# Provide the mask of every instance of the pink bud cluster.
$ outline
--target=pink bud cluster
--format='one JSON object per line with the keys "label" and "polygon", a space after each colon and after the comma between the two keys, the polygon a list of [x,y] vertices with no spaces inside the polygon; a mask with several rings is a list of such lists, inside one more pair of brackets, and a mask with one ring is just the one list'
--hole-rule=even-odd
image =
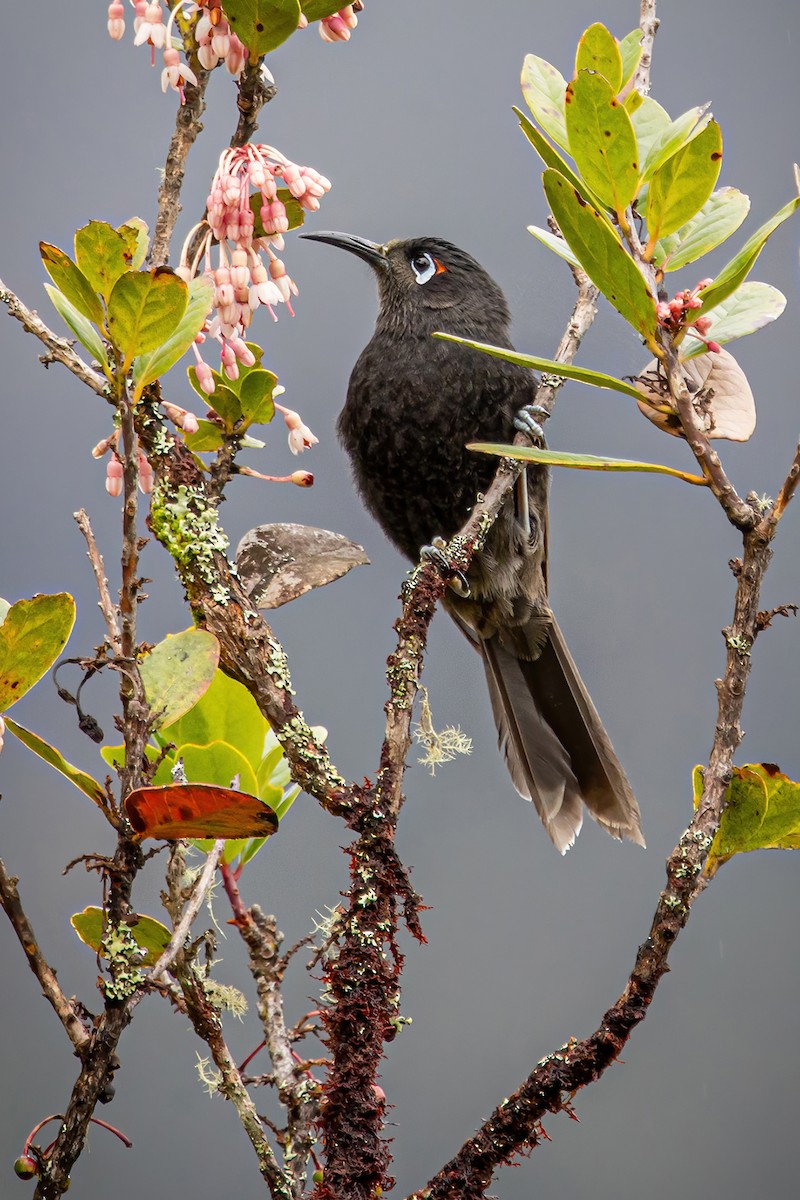
{"label": "pink bud cluster", "polygon": [[[252,365],[253,359],[244,339],[256,308],[264,305],[276,321],[276,306],[284,303],[293,315],[291,300],[299,291],[276,252],[284,247],[282,234],[288,230],[289,222],[285,206],[278,196],[278,179],[305,210],[315,212],[332,184],[312,168],[298,165],[271,146],[258,144],[223,151],[207,200],[206,231],[191,263],[188,256],[189,246],[196,243],[196,229],[188,236],[177,272],[187,282],[197,274],[202,258],[205,272],[214,283],[213,314],[194,345],[198,383],[208,395],[215,389],[211,370],[202,359],[198,347],[208,335],[221,343],[221,372],[231,379],[238,378],[239,364]],[[255,236],[254,198],[264,234]],[[212,263],[212,242],[218,242],[217,266]]]}
{"label": "pink bud cluster", "polygon": [[248,50],[232,30],[219,4],[219,0],[204,5],[203,13],[196,25],[194,34],[198,47],[198,60],[205,70],[212,70],[222,62],[226,68],[235,79],[239,77],[249,54]]}
{"label": "pink bud cluster", "polygon": [[[124,466],[118,450],[120,438],[120,430],[116,430],[93,447],[91,453],[93,458],[100,459],[107,455],[105,489],[111,497],[122,496],[123,486]],[[185,409],[169,402],[163,401],[162,405],[167,416],[174,425],[186,433],[196,433],[199,428],[197,416]],[[143,494],[152,493],[155,479],[152,467],[142,450],[138,448],[138,487]]]}
{"label": "pink bud cluster", "polygon": [[707,335],[712,325],[712,318],[708,316],[698,316],[693,320],[689,319],[691,311],[702,308],[702,300],[698,294],[713,282],[710,278],[702,279],[693,289],[688,289],[678,292],[672,300],[657,302],[657,316],[660,325],[674,335],[685,329],[693,336],[704,342],[710,352],[720,353],[721,348],[717,342],[708,339]]}

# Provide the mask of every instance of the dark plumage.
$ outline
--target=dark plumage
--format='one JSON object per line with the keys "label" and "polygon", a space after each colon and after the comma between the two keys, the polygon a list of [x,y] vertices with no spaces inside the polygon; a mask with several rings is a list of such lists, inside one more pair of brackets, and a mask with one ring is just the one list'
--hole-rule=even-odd
{"label": "dark plumage", "polygon": [[[439,330],[509,348],[509,312],[502,291],[472,257],[445,240],[429,237],[378,245],[337,232],[303,235],[344,248],[371,264],[377,278],[381,303],[375,331],[353,369],[338,428],[364,502],[396,546],[414,562],[422,546],[438,535],[449,538],[462,526],[479,492],[487,490],[497,463],[464,448],[469,440],[512,441],[515,414],[534,399],[535,378],[529,370],[432,337]],[[546,568],[548,476],[545,467],[527,468],[530,529],[519,518],[511,497],[468,572],[470,595],[464,598],[449,590],[443,604],[483,658],[499,739],[516,789],[534,804],[554,844],[564,853],[581,828],[583,804],[611,834],[643,844],[636,801],[548,606]]]}

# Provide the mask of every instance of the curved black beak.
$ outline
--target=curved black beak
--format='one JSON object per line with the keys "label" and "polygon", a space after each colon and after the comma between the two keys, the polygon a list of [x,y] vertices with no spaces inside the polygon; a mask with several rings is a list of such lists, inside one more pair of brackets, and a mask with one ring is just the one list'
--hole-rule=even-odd
{"label": "curved black beak", "polygon": [[325,243],[347,250],[366,262],[376,270],[381,271],[387,270],[389,265],[385,247],[362,238],[344,233],[324,231],[303,233],[300,237]]}

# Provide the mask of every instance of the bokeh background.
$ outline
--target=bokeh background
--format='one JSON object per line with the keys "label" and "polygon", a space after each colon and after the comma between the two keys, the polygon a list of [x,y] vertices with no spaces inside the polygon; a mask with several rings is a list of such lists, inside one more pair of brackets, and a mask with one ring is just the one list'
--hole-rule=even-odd
{"label": "bokeh background", "polygon": [[[542,1056],[591,1031],[623,985],[663,882],[663,863],[690,815],[690,769],[709,749],[733,586],[728,566],[738,540],[709,496],[667,478],[561,473],[552,482],[552,604],[641,801],[648,850],[616,844],[590,823],[564,860],[509,784],[495,742],[480,666],[446,618],[435,619],[425,676],[437,724],[457,723],[474,738],[474,753],[431,776],[412,764],[398,842],[426,904],[426,947],[409,942],[402,1009],[414,1022],[389,1049],[381,1080],[391,1107],[399,1195],[422,1185]],[[573,301],[569,271],[525,232],[546,219],[537,163],[512,114],[523,53],[538,52],[568,75],[579,33],[598,18],[622,37],[639,19],[634,0],[435,4],[371,0],[349,45],[324,45],[312,28],[270,56],[279,94],[263,114],[260,137],[328,175],[335,185],[309,228],[343,230],[378,240],[434,232],[468,248],[506,288],[518,347],[552,353]],[[698,903],[647,1020],[604,1081],[576,1097],[580,1126],[563,1116],[544,1122],[552,1140],[495,1181],[501,1198],[725,1195],[731,1200],[763,1200],[795,1193],[798,1104],[798,862],[790,853],[762,852],[732,862]],[[232,543],[257,522],[291,520],[338,529],[366,547],[373,564],[273,614],[288,652],[299,702],[312,723],[325,723],[335,763],[354,779],[376,770],[386,694],[383,672],[405,566],[361,507],[333,431],[351,367],[370,332],[376,308],[373,284],[364,265],[327,247],[290,239],[284,259],[301,290],[296,319],[257,319],[253,334],[321,444],[300,461],[317,476],[311,491],[238,480],[222,513]],[[60,330],[43,291],[38,239],[69,248],[75,229],[93,217],[119,223],[136,213],[150,222],[177,98],[162,95],[146,50],[106,38],[104,3],[76,0],[69,4],[5,6],[0,94],[3,174],[0,275]],[[10,599],[67,588],[79,603],[69,653],[87,653],[104,635],[74,510],[87,507],[115,587],[120,511],[89,448],[110,430],[108,410],[58,365],[42,370],[38,343],[2,319],[2,561],[0,593]],[[797,137],[800,10],[794,0],[673,0],[661,4],[651,93],[673,114],[709,99],[726,138],[722,180],[752,195],[751,230],[790,198]],[[98,1130],[73,1176],[73,1192],[87,1200],[262,1194],[254,1160],[232,1110],[198,1083],[195,1034],[155,998],[142,1005],[123,1041],[115,1102],[101,1113],[135,1140],[131,1152]],[[71,934],[69,914],[98,901],[98,877],[64,865],[85,851],[107,851],[110,835],[86,798],[10,738],[0,761],[0,847],[64,990],[96,1005],[94,956]],[[16,1189],[10,1169],[30,1126],[65,1105],[77,1065],[6,924],[0,922],[0,1195]],[[797,443],[798,221],[786,223],[765,249],[754,276],[779,286],[790,302],[780,322],[734,348],[758,396],[759,427],[748,446],[723,446],[724,460],[741,491],[776,493]],[[342,827],[301,796],[275,841],[245,874],[245,897],[274,912],[291,943],[336,899],[346,880]],[[757,645],[739,761],[771,760],[798,778],[798,625],[779,620]],[[689,464],[688,449],[654,430],[624,399],[574,386],[565,388],[547,434],[555,447]],[[211,82],[205,132],[189,159],[181,233],[200,215],[214,165],[234,126],[234,86],[219,72]],[[44,680],[13,715],[60,745],[70,759],[99,774],[98,754]],[[189,622],[165,552],[151,544],[143,554],[151,599],[141,609],[141,635],[153,642]],[[635,373],[646,355],[616,313],[601,312],[579,361],[617,374]],[[764,604],[798,601],[799,514],[792,510],[781,527]],[[317,989],[299,957],[286,980],[287,1017],[296,1021]],[[296,467],[277,424],[252,466],[279,474]],[[113,737],[114,688],[104,682],[86,689],[87,706]],[[158,916],[159,859],[137,886],[137,905]],[[221,976],[247,986],[240,946],[223,941]],[[260,1039],[253,1015],[227,1031],[242,1058]],[[166,385],[176,403],[193,399],[181,366]],[[690,267],[675,286],[697,282]]]}

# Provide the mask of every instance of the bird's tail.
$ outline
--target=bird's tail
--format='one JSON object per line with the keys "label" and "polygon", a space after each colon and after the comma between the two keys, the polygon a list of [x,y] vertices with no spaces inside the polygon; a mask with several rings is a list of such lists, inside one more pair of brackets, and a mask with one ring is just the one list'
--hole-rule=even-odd
{"label": "bird's tail", "polygon": [[584,804],[591,816],[616,838],[627,838],[644,847],[638,804],[554,618],[542,646],[540,618],[532,629],[533,644],[526,645],[525,626],[515,629],[515,644],[509,644],[508,631],[478,642],[483,657],[500,744],[516,790],[525,798],[532,801],[552,841],[562,854],[573,844],[582,825]]}

